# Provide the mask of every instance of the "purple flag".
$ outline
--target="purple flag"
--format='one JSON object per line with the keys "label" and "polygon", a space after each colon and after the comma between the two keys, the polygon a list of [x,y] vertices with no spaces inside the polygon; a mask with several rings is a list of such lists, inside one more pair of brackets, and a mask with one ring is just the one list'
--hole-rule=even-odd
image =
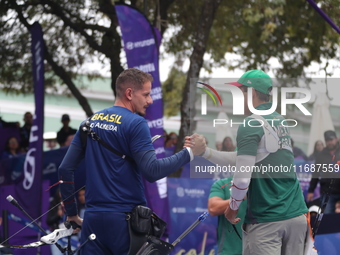
{"label": "purple flag", "polygon": [[23,180],[17,184],[16,193],[16,197],[15,197],[25,210],[29,213],[31,217],[36,218],[40,216],[41,212],[41,196],[42,174],[42,164],[43,142],[44,105],[44,50],[43,33],[41,27],[37,21],[31,26],[31,33],[32,39],[31,43],[32,59],[32,67],[34,84],[35,104],[35,111],[33,123],[31,130],[29,142],[29,149],[26,155],[23,172]]}
{"label": "purple flag", "polygon": [[324,19],[331,25],[334,30],[340,34],[340,29],[324,11],[320,8],[318,6],[313,0],[307,0],[312,7],[321,15],[323,19]]}
{"label": "purple flag", "polygon": [[[148,107],[145,118],[148,120],[151,136],[158,135],[163,135],[163,109],[162,92],[159,75],[159,49],[161,38],[160,34],[157,28],[153,28],[147,19],[142,13],[128,5],[120,4],[115,4],[116,10],[124,44],[128,66],[130,68],[135,68],[151,74],[154,79],[151,94],[154,103]],[[148,204],[158,215],[166,221],[170,223],[166,186],[166,180],[164,179],[154,183],[144,182]],[[164,137],[154,142],[155,150],[158,158],[163,158],[165,154],[164,147]]]}
{"label": "purple flag", "polygon": [[[38,232],[33,229],[37,229],[34,224],[25,226],[12,219],[9,219],[8,226],[8,234],[10,238],[7,240],[9,244],[14,245],[18,245],[27,244],[38,241],[43,234],[38,235]],[[0,210],[8,210],[8,214],[13,214],[25,220],[30,222],[26,215],[13,205],[9,203],[6,199],[8,195],[16,193],[18,185],[9,185],[7,186],[0,186]],[[38,255],[36,254],[50,255],[50,245],[46,245],[38,248],[20,249],[13,249],[14,255]],[[45,212],[49,209],[49,192],[43,192],[41,198],[42,210]],[[47,228],[46,219],[48,214],[45,214],[41,219],[42,226],[45,230]],[[49,181],[44,181],[39,188],[41,190],[46,190],[49,186]],[[3,230],[4,225],[0,225],[1,234]],[[17,202],[22,205],[22,200]],[[27,207],[21,206],[27,211]],[[5,220],[3,218],[3,223]],[[25,199],[29,199],[28,197]],[[34,195],[31,196],[35,197]]]}

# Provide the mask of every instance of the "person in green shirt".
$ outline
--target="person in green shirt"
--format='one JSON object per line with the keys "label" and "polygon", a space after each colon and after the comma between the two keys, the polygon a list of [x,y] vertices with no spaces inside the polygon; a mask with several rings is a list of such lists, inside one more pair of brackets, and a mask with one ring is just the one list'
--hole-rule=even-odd
{"label": "person in green shirt", "polygon": [[224,216],[224,212],[229,205],[230,199],[230,190],[232,183],[232,177],[229,178],[221,179],[215,182],[212,186],[210,192],[208,203],[208,211],[211,216],[218,216],[218,255],[242,255],[242,243],[241,236],[237,236],[242,234],[241,225],[246,212],[246,202],[241,204],[237,216],[241,218],[241,222],[236,225],[237,233],[232,225]]}
{"label": "person in green shirt", "polygon": [[[304,255],[307,233],[309,228],[305,214],[308,212],[295,170],[293,153],[290,135],[285,118],[272,109],[272,105],[269,101],[272,88],[272,80],[267,74],[259,70],[249,70],[238,81],[230,84],[240,88],[245,99],[244,104],[245,113],[249,116],[239,126],[237,133],[237,152],[219,152],[203,146],[195,150],[197,154],[213,162],[226,165],[234,165],[235,169],[229,204],[223,214],[230,223],[235,224],[240,222],[241,218],[238,214],[242,201],[247,193],[247,211],[242,229],[242,235],[243,255]],[[201,144],[202,137],[198,133],[186,138],[186,145],[195,149],[196,144]],[[250,109],[262,113],[261,115],[251,115]],[[252,105],[248,105],[248,95],[251,99]]]}
{"label": "person in green shirt", "polygon": [[[233,225],[241,220],[236,216],[244,196],[248,191],[248,208],[243,229],[243,255],[303,255],[308,225],[305,214],[308,212],[299,183],[294,170],[294,159],[289,132],[283,116],[274,111],[267,115],[246,117],[244,125],[240,125],[237,132],[237,144],[238,148],[236,160],[236,172],[233,179],[233,185],[231,191],[230,205],[225,212],[225,216]],[[272,79],[261,70],[252,70],[245,73],[237,82],[231,84],[240,88],[246,99],[251,92],[253,108],[257,110],[266,110],[271,109],[272,105],[269,101],[272,88]],[[248,100],[244,100],[246,113],[250,114]]]}

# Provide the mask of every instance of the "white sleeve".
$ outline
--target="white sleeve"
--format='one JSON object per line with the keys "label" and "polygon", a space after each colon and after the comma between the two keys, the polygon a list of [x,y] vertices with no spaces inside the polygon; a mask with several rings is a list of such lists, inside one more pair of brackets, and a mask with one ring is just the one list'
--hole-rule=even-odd
{"label": "white sleeve", "polygon": [[215,164],[222,165],[228,165],[235,166],[236,164],[236,160],[237,152],[232,152],[220,151],[214,150],[210,148],[207,148],[202,156],[204,158],[210,161]]}
{"label": "white sleeve", "polygon": [[246,155],[240,155],[236,157],[236,173],[234,174],[232,187],[231,190],[230,207],[233,211],[238,209],[246,194],[247,193],[251,178],[252,173],[252,169],[255,164],[256,158],[256,156]]}
{"label": "white sleeve", "polygon": [[194,158],[194,156],[191,148],[190,147],[186,147],[186,148],[188,151],[190,155],[190,160],[191,162]]}

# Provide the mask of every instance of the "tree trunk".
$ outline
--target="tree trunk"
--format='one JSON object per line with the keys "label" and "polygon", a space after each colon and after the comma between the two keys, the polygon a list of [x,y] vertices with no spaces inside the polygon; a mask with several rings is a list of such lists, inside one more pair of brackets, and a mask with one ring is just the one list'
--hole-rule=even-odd
{"label": "tree trunk", "polygon": [[[162,37],[168,27],[168,10],[172,4],[176,0],[160,0],[156,5],[157,7],[155,13],[155,17],[153,22],[153,26],[157,27],[160,31]],[[158,5],[159,2],[159,6]]]}
{"label": "tree trunk", "polygon": [[111,72],[111,87],[113,91],[114,96],[116,96],[116,89],[115,84],[116,80],[120,73],[124,70],[121,65],[120,58],[121,48],[122,50],[121,38],[117,31],[118,21],[115,8],[113,1],[109,0],[99,0],[99,8],[102,12],[106,14],[111,21],[110,27],[107,32],[103,35],[101,48],[101,52],[110,60]]}
{"label": "tree trunk", "polygon": [[82,108],[85,112],[88,117],[94,114],[91,107],[88,102],[88,101],[81,93],[75,85],[72,80],[63,67],[58,65],[53,59],[53,58],[48,51],[46,46],[45,44],[45,49],[44,54],[45,52],[45,58],[52,68],[55,74],[60,77],[70,90],[73,95],[78,101]]}
{"label": "tree trunk", "polygon": [[[46,46],[45,41],[44,43],[44,47],[45,49],[44,54],[45,58],[49,64],[50,64],[56,75],[60,77],[63,80],[77,100],[85,112],[87,116],[89,116],[93,115],[93,112],[87,100],[80,92],[73,82],[71,78],[67,73],[64,68],[60,66],[54,61],[52,56],[49,52]],[[23,14],[21,8],[17,5],[15,1],[13,1],[14,8],[17,12],[20,21],[28,30],[29,31],[31,26],[26,19]]]}
{"label": "tree trunk", "polygon": [[[203,58],[205,53],[210,31],[215,17],[216,12],[221,0],[205,0],[201,10],[199,21],[197,23],[198,25],[196,35],[196,40],[194,45],[192,54],[190,58],[190,65],[183,94],[183,99],[181,105],[181,124],[179,134],[178,142],[176,148],[176,152],[182,149],[185,136],[191,135],[191,131],[195,128],[192,125],[196,110],[195,111],[196,91],[196,82],[199,76],[200,71],[203,65]],[[177,171],[170,175],[172,177],[180,177],[182,169],[177,170]]]}

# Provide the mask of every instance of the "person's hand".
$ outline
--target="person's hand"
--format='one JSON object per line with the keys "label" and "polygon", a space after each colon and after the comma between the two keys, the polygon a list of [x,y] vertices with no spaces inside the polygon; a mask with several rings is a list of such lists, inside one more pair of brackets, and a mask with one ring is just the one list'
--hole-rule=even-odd
{"label": "person's hand", "polygon": [[205,152],[206,146],[206,140],[204,136],[195,133],[191,136],[186,136],[185,139],[184,148],[189,147],[191,148],[194,155],[201,155]]}
{"label": "person's hand", "polygon": [[[69,216],[67,217],[67,221],[71,222],[72,221],[73,221],[81,227],[83,222],[83,219],[81,218],[77,215],[73,216]],[[76,228],[75,230],[74,228],[73,234],[79,233],[81,230],[80,228]]]}
{"label": "person's hand", "polygon": [[192,151],[194,155],[201,155],[205,152],[206,148],[206,138],[202,135],[196,134],[196,133],[191,136],[191,141],[193,144]]}
{"label": "person's hand", "polygon": [[192,138],[190,136],[186,136],[185,139],[184,143],[183,148],[192,147],[191,144],[192,146],[190,139]]}
{"label": "person's hand", "polygon": [[60,218],[62,218],[64,214],[64,213],[63,209],[61,205],[60,206],[59,204],[57,213]]}
{"label": "person's hand", "polygon": [[307,202],[312,201],[314,197],[314,193],[308,193],[307,196]]}
{"label": "person's hand", "polygon": [[224,213],[225,216],[228,221],[232,224],[236,224],[241,220],[240,218],[236,218],[238,213],[238,210],[232,210],[229,205]]}

